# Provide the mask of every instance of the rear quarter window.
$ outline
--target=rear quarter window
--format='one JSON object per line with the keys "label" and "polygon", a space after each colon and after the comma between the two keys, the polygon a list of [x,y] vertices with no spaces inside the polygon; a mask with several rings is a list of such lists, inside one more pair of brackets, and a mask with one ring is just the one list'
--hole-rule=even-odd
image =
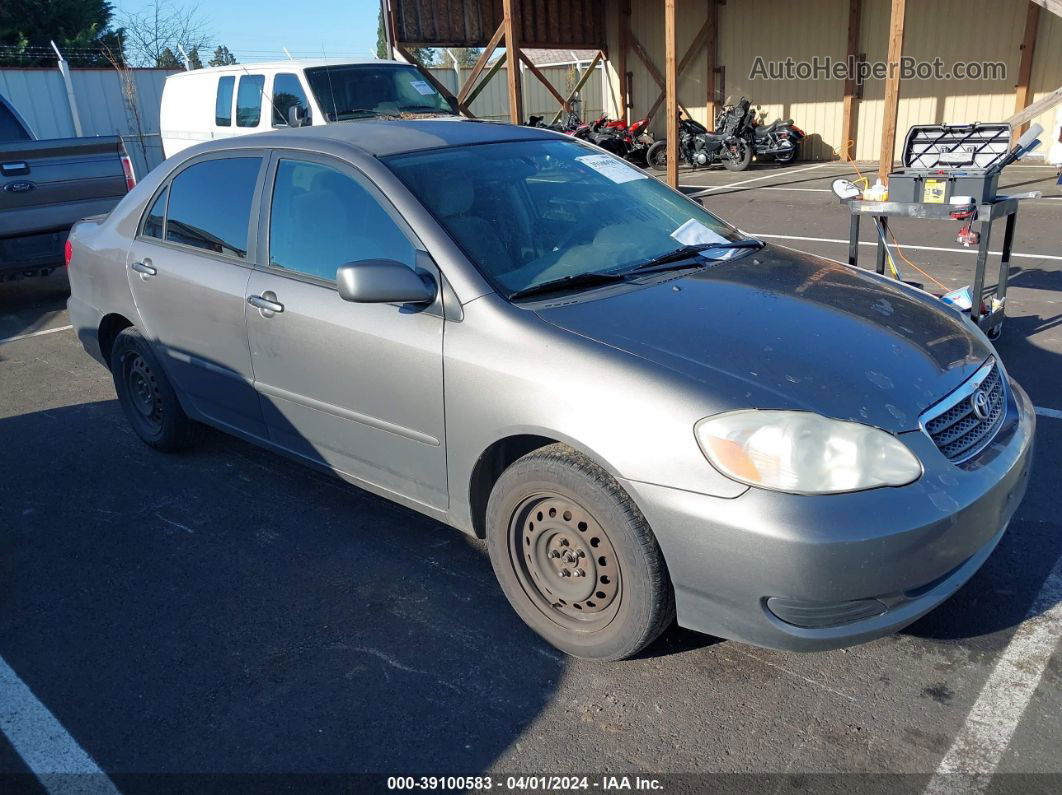
{"label": "rear quarter window", "polygon": [[223,76],[219,78],[216,97],[215,120],[216,125],[221,126],[231,126],[232,116],[232,102],[235,78],[234,76]]}

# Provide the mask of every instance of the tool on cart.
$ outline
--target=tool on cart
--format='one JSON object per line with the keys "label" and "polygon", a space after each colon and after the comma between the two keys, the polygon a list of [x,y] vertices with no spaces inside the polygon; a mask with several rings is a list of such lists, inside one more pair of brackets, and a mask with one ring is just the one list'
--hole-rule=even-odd
{"label": "tool on cart", "polygon": [[[912,127],[905,141],[902,168],[889,175],[887,200],[881,200],[881,192],[863,191],[847,180],[834,180],[833,191],[851,212],[848,265],[858,266],[859,226],[861,215],[871,216],[877,232],[877,272],[884,275],[887,262],[894,278],[900,278],[887,241],[890,216],[936,220],[956,220],[962,222],[957,242],[978,248],[973,286],[949,292],[938,297],[970,315],[970,319],[993,339],[1000,335],[1004,318],[1010,259],[1019,200],[1036,197],[1038,192],[1007,196],[997,194],[999,175],[1002,169],[1025,156],[1039,145],[1040,125],[1033,125],[1011,149],[1009,145],[1011,130],[1008,124],[975,124],[963,125],[923,125]],[[991,297],[986,293],[985,280],[992,224],[998,218],[1006,218],[998,278]]]}

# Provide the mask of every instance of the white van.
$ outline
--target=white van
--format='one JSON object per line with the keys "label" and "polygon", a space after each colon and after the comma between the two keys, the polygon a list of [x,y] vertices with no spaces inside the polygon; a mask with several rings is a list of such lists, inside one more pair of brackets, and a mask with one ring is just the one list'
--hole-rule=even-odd
{"label": "white van", "polygon": [[199,142],[295,126],[319,125],[337,121],[410,113],[457,115],[445,97],[432,86],[415,66],[395,61],[369,59],[342,63],[323,60],[295,60],[200,69],[172,75],[166,79],[161,103],[160,124],[163,149],[167,158]]}

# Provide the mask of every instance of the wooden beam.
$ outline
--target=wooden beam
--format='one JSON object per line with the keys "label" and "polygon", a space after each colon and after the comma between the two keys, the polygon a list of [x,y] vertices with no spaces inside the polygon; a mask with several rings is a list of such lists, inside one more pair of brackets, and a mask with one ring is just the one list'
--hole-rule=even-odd
{"label": "wooden beam", "polygon": [[842,161],[855,161],[857,111],[858,101],[856,76],[853,71],[859,54],[859,49],[862,7],[862,0],[849,0],[848,27],[847,33],[846,62],[850,70],[844,84],[841,154]]}
{"label": "wooden beam", "polygon": [[[1015,89],[1015,113],[1021,113],[1029,104],[1029,89],[1041,7],[1030,0],[1027,4],[1027,12],[1023,39],[1021,46],[1021,57],[1019,66],[1018,79]],[[1012,128],[1012,146],[1024,131],[1026,124],[1022,124]]]}
{"label": "wooden beam", "polygon": [[516,31],[520,28],[520,0],[503,0],[503,22],[506,57],[509,113],[511,123],[519,125],[523,122],[522,79],[519,57],[519,43]]}
{"label": "wooden beam", "polygon": [[1050,12],[1058,16],[1062,16],[1062,0],[1034,0],[1038,5],[1042,6]]}
{"label": "wooden beam", "polygon": [[[665,81],[663,76],[657,67],[652,62],[647,52],[634,33],[630,32],[630,43],[632,48],[660,89],[665,90]],[[689,116],[689,110],[679,101],[678,106]]]}
{"label": "wooden beam", "polygon": [[[677,77],[680,78],[685,72],[690,63],[696,58],[709,35],[711,31],[710,21],[706,20],[687,50],[677,68]],[[656,100],[647,114],[650,118],[654,116],[660,105],[665,100],[665,92],[661,91]]]}
{"label": "wooden beam", "polygon": [[503,22],[495,32],[474,65],[472,71],[465,83],[461,88],[458,94],[459,104],[463,107],[468,105],[470,101],[468,97],[475,86],[476,82],[486,66],[491,56],[504,35],[505,27]]}
{"label": "wooden beam", "polygon": [[603,52],[599,50],[595,55],[589,65],[562,104],[562,109],[557,112],[551,123],[556,123],[560,118],[564,105],[569,104],[574,97],[579,91],[593,73],[597,65],[603,57]]}
{"label": "wooden beam", "polygon": [[540,81],[561,106],[562,110],[569,110],[566,100],[557,90],[548,79],[521,50],[519,54],[520,59],[531,73]]}
{"label": "wooden beam", "polygon": [[619,94],[620,102],[619,115],[622,120],[629,123],[630,92],[627,77],[627,57],[629,45],[630,29],[630,0],[619,0],[618,29],[618,51],[616,61],[616,67],[619,79]]}
{"label": "wooden beam", "polygon": [[906,0],[891,0],[890,28],[883,112],[883,126],[881,152],[879,164],[879,178],[884,181],[892,168],[895,147],[900,83],[899,62],[902,55],[905,27]]}
{"label": "wooden beam", "polygon": [[678,120],[676,42],[676,0],[664,0],[665,73],[666,115],[667,183],[674,188],[678,188]]}
{"label": "wooden beam", "polygon": [[1025,109],[1011,117],[1006,121],[1014,127],[1026,124],[1034,118],[1050,110],[1057,105],[1062,104],[1062,87],[1059,87],[1047,95],[1027,106]]}
{"label": "wooden beam", "polygon": [[[487,85],[499,71],[506,59],[499,57],[494,62],[480,81],[470,93],[466,100],[465,107],[468,108],[485,88]],[[471,115],[470,111],[467,112]]]}
{"label": "wooden beam", "polygon": [[706,62],[706,127],[713,130],[716,112],[716,77],[718,65],[718,0],[708,0],[707,15],[706,23],[709,27],[705,44]]}

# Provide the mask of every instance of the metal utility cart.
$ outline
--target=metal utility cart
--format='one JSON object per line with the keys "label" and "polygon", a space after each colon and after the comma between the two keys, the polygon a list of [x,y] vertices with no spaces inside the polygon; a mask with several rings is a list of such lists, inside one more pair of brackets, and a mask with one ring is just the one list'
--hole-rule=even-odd
{"label": "metal utility cart", "polygon": [[[870,201],[840,195],[851,213],[848,263],[857,268],[860,220],[864,215],[873,218],[878,232],[876,271],[885,274],[889,218],[899,217],[964,222],[958,241],[978,247],[974,278],[971,290],[971,319],[991,338],[999,337],[1004,319],[1010,260],[1019,200],[1033,195],[1007,196],[996,194],[999,175],[1003,168],[1021,158],[1039,144],[1037,136],[1043,130],[1036,124],[1011,149],[1009,124],[975,124],[962,125],[924,125],[912,127],[905,141],[902,168],[889,175],[889,201]],[[993,223],[1002,218],[1006,220],[996,285],[985,285]]]}
{"label": "metal utility cart", "polygon": [[[973,304],[970,312],[971,320],[993,339],[1000,335],[1005,314],[1005,300],[1007,291],[1010,261],[1019,199],[999,196],[999,200],[978,205],[976,211],[977,230],[979,237],[974,278],[972,288]],[[883,233],[878,236],[876,256],[876,269],[879,274],[885,274],[886,256],[885,237],[888,233],[889,217],[916,218],[930,220],[951,220],[956,207],[946,204],[929,204],[918,202],[878,202],[854,200],[846,202],[851,213],[848,264],[858,267],[859,234],[861,217],[866,215],[877,219]],[[1006,217],[997,281],[994,286],[985,286],[993,221]]]}

